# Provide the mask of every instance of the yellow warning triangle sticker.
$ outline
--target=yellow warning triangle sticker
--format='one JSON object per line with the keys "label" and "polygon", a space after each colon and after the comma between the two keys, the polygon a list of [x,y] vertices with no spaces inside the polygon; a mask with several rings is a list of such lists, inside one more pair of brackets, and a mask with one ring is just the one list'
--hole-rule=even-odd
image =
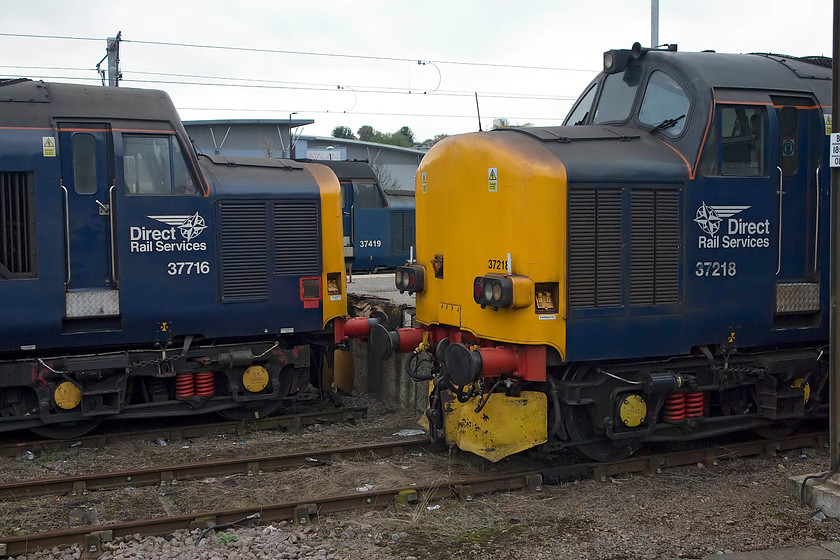
{"label": "yellow warning triangle sticker", "polygon": [[491,180],[496,180],[496,174],[495,169],[493,169],[491,168],[490,170],[488,179]]}
{"label": "yellow warning triangle sticker", "polygon": [[48,137],[44,139],[44,147],[54,147],[54,144],[51,138]]}

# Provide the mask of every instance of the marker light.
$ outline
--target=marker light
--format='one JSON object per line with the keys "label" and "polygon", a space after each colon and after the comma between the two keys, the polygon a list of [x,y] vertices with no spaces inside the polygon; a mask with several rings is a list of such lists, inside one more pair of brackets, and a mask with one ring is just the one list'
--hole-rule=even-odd
{"label": "marker light", "polygon": [[425,282],[425,270],[424,266],[416,264],[409,264],[404,266],[398,267],[395,273],[395,286],[401,293],[408,292],[409,294],[420,293],[424,292]]}

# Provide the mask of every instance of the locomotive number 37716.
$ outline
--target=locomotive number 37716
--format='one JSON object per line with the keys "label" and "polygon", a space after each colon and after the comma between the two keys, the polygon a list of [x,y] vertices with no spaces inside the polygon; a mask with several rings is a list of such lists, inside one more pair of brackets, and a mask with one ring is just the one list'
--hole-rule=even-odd
{"label": "locomotive number 37716", "polygon": [[174,275],[207,274],[210,272],[210,264],[206,261],[199,262],[169,262],[167,266],[167,271],[169,275]]}

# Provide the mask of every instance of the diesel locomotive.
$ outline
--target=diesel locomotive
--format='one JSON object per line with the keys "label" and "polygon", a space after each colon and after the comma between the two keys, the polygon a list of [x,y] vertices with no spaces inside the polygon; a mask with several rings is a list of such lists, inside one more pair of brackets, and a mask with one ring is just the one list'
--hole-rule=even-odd
{"label": "diesel locomotive", "polygon": [[96,87],[23,80],[0,80],[0,387],[0,431],[28,428],[46,437],[76,437],[109,418],[137,419],[216,412],[237,420],[262,416],[301,397],[310,384],[318,388],[321,363],[333,344],[332,323],[346,313],[340,186],[336,177],[327,167],[287,160],[195,155],[169,96],[160,91]]}
{"label": "diesel locomotive", "polygon": [[407,190],[383,189],[372,166],[367,161],[327,160],[316,161],[329,167],[338,177],[341,187],[345,261],[347,269],[351,271],[377,272],[381,269],[394,269],[408,260],[411,248],[415,243],[414,192]]}
{"label": "diesel locomotive", "polygon": [[405,369],[416,380],[432,380],[427,416],[432,435],[494,461],[529,448],[553,452],[571,448],[594,460],[609,461],[629,456],[645,443],[707,438],[738,430],[753,430],[766,437],[791,431],[804,419],[826,414],[829,265],[829,156],[831,60],[764,54],[686,53],[673,46],[649,50],[636,46],[605,52],[603,70],[584,91],[560,127],[512,128],[449,137],[432,147],[416,174],[417,257],[395,272],[396,288],[416,294],[418,327],[394,330],[375,325],[370,335],[375,351],[384,358],[394,351],[413,352]]}

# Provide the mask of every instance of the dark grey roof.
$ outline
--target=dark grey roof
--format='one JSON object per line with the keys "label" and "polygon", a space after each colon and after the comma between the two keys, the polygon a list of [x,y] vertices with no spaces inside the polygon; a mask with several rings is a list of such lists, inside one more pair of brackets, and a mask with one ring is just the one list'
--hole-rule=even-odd
{"label": "dark grey roof", "polygon": [[5,126],[52,127],[52,119],[80,119],[122,121],[130,120],[165,121],[175,124],[180,122],[177,112],[167,93],[156,90],[81,85],[24,80],[13,80],[0,83],[0,118]]}

